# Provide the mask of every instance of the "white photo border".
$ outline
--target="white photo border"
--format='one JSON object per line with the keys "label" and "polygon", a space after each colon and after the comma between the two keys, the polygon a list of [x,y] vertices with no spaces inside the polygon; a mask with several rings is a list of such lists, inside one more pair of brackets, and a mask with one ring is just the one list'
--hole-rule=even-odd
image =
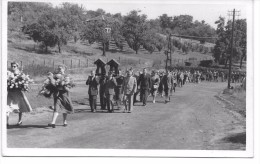
{"label": "white photo border", "polygon": [[[12,1],[6,0],[2,1],[2,2],[2,36],[1,75],[1,106],[2,110],[1,115],[2,120],[1,124],[2,134],[1,146],[3,156],[65,156],[69,157],[74,156],[103,157],[162,157],[160,158],[169,157],[236,157],[240,158],[245,157],[249,158],[254,156],[254,140],[253,136],[254,128],[253,124],[254,118],[254,85],[253,81],[254,77],[254,60],[253,41],[254,37],[253,33],[255,29],[253,29],[254,25],[253,23],[254,9],[254,1],[252,0],[243,1],[239,0],[237,1],[233,0],[227,1],[222,0],[214,1],[192,1],[188,0],[184,1],[160,1],[156,0],[136,1],[123,0],[113,1],[95,1],[89,0],[88,3],[102,3],[106,2],[113,3],[150,3],[157,4],[155,3],[184,4],[200,4],[198,3],[207,4],[227,4],[232,3],[243,4],[247,5],[247,45],[248,43],[247,50],[247,92],[246,97],[247,101],[246,108],[246,150],[234,150],[236,151],[222,150],[137,150],[117,149],[65,149],[28,148],[8,148],[7,145],[6,116],[5,108],[7,100],[6,96],[7,94],[6,89],[7,87],[6,80],[7,60],[7,3]],[[65,2],[81,2],[79,1],[74,1],[68,0]],[[46,0],[41,2],[47,2]],[[18,2],[19,0],[15,0]]]}

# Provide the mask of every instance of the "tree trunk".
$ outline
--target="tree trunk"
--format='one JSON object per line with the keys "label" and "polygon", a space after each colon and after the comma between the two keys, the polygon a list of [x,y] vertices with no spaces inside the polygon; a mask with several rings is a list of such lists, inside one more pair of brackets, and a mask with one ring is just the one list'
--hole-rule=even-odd
{"label": "tree trunk", "polygon": [[227,64],[229,60],[229,58],[227,58],[225,62],[225,68],[227,68]]}
{"label": "tree trunk", "polygon": [[61,47],[59,41],[58,43],[58,48],[60,54],[61,52]]}
{"label": "tree trunk", "polygon": [[105,43],[103,43],[103,56],[106,56],[106,54],[105,51],[106,53],[105,47]]}

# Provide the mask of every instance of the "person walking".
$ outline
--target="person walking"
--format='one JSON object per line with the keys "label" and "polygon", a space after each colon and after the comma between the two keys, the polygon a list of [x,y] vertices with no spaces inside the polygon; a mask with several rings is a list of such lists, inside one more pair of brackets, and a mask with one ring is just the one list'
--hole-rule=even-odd
{"label": "person walking", "polygon": [[117,85],[115,89],[115,97],[117,104],[118,108],[121,109],[122,101],[121,103],[122,97],[122,87],[124,80],[125,77],[122,75],[122,71],[120,69],[118,72],[118,76],[114,77],[116,78]]}
{"label": "person walking", "polygon": [[171,87],[173,84],[173,78],[170,74],[168,70],[167,69],[166,73],[162,79],[162,83],[164,88],[165,96],[165,103],[171,102],[170,101],[170,94],[169,96]]}
{"label": "person walking", "polygon": [[105,87],[106,103],[108,112],[112,113],[113,111],[114,113],[113,98],[114,94],[115,96],[115,89],[117,85],[116,79],[113,77],[113,73],[111,70],[108,74],[108,77],[106,81]]}
{"label": "person walking", "polygon": [[156,71],[154,71],[156,70],[152,71],[151,82],[151,94],[153,98],[153,103],[155,103],[155,100],[157,93],[160,82],[160,77],[158,76]]}
{"label": "person walking", "polygon": [[145,68],[144,67],[143,72],[140,76],[139,78],[138,85],[140,85],[140,93],[141,101],[143,102],[143,106],[146,106],[147,102],[147,100],[150,88],[151,88],[151,78],[149,74],[147,73],[147,69]]}
{"label": "person walking", "polygon": [[[63,114],[63,126],[66,127],[67,125],[67,114],[75,113],[74,112],[74,110],[70,96],[70,88],[65,85],[62,84],[62,82],[66,79],[70,77],[64,73],[66,68],[64,65],[59,65],[58,68],[58,73],[53,76],[48,76],[49,79],[51,84],[56,88],[53,94],[54,100],[54,109],[53,113],[52,122],[47,125],[53,127],[51,128],[55,128],[55,126],[56,120],[60,112],[61,113]],[[59,82],[59,83],[56,82],[60,81]]]}
{"label": "person walking", "polygon": [[[32,110],[32,108],[26,96],[22,90],[23,89],[19,88],[13,87],[15,88],[8,88],[7,91],[7,108],[8,106],[7,113],[7,129],[9,126],[9,116],[11,112],[17,111],[18,113],[18,121],[16,125],[19,126],[22,124],[22,116],[24,112],[31,112]],[[15,62],[12,62],[11,65],[11,70],[10,72],[8,71],[7,77],[14,78],[19,75],[21,74],[21,72],[18,67],[19,67],[19,64]]]}
{"label": "person walking", "polygon": [[107,79],[106,75],[101,75],[99,82],[99,92],[100,102],[101,110],[105,110],[106,108],[106,97],[105,93],[106,81],[106,77]]}
{"label": "person walking", "polygon": [[133,77],[133,73],[132,70],[128,70],[127,73],[127,75],[125,79],[124,80],[122,88],[123,100],[125,107],[124,113],[125,112],[131,113],[133,109],[133,101],[134,93],[136,92],[137,88],[137,82],[135,77]]}
{"label": "person walking", "polygon": [[[134,105],[137,101],[137,95],[140,94],[140,88],[137,84],[137,89],[135,93],[134,94],[134,101],[133,99],[134,103],[133,101]],[[138,82],[140,75],[143,73],[138,71],[138,74],[134,74],[134,77],[136,78],[136,82],[137,80]],[[139,96],[139,100],[141,100],[140,95]]]}
{"label": "person walking", "polygon": [[95,71],[93,70],[92,69],[91,73],[86,82],[86,85],[89,85],[88,91],[89,97],[89,103],[91,110],[91,112],[96,112],[97,100],[98,91],[98,87],[100,79],[100,78],[95,75]]}

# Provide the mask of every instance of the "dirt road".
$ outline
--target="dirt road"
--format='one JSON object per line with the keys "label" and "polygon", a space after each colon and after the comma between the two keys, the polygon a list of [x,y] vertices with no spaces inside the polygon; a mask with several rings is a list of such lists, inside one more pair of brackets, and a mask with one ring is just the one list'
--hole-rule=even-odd
{"label": "dirt road", "polygon": [[[153,104],[150,96],[148,105],[144,108],[141,103],[137,103],[132,113],[123,113],[117,110],[115,113],[108,113],[101,111],[95,113],[91,113],[88,105],[75,105],[76,113],[68,116],[68,127],[62,127],[62,115],[58,117],[56,128],[46,127],[51,119],[52,113],[48,108],[35,114],[26,114],[24,118],[23,125],[19,127],[13,126],[7,130],[7,143],[8,147],[25,148],[97,148],[136,149],[178,149],[201,150],[245,150],[245,120],[236,117],[225,108],[223,102],[214,96],[226,87],[226,83],[210,83],[204,82],[199,84],[188,84],[181,88],[178,88],[171,98],[171,102],[167,104],[164,103],[164,99],[160,97],[157,98],[157,103]],[[17,116],[12,115],[9,123],[16,123]]]}

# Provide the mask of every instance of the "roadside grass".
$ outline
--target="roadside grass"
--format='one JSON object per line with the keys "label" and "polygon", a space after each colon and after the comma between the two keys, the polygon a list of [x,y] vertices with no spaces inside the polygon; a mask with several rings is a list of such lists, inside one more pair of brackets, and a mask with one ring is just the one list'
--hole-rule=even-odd
{"label": "roadside grass", "polygon": [[233,104],[229,104],[228,107],[228,109],[235,111],[239,113],[243,116],[246,117],[246,90],[242,89],[244,88],[240,86],[242,85],[237,85],[232,89],[227,89],[227,88],[223,90],[222,96],[227,100],[230,102],[234,103]]}

